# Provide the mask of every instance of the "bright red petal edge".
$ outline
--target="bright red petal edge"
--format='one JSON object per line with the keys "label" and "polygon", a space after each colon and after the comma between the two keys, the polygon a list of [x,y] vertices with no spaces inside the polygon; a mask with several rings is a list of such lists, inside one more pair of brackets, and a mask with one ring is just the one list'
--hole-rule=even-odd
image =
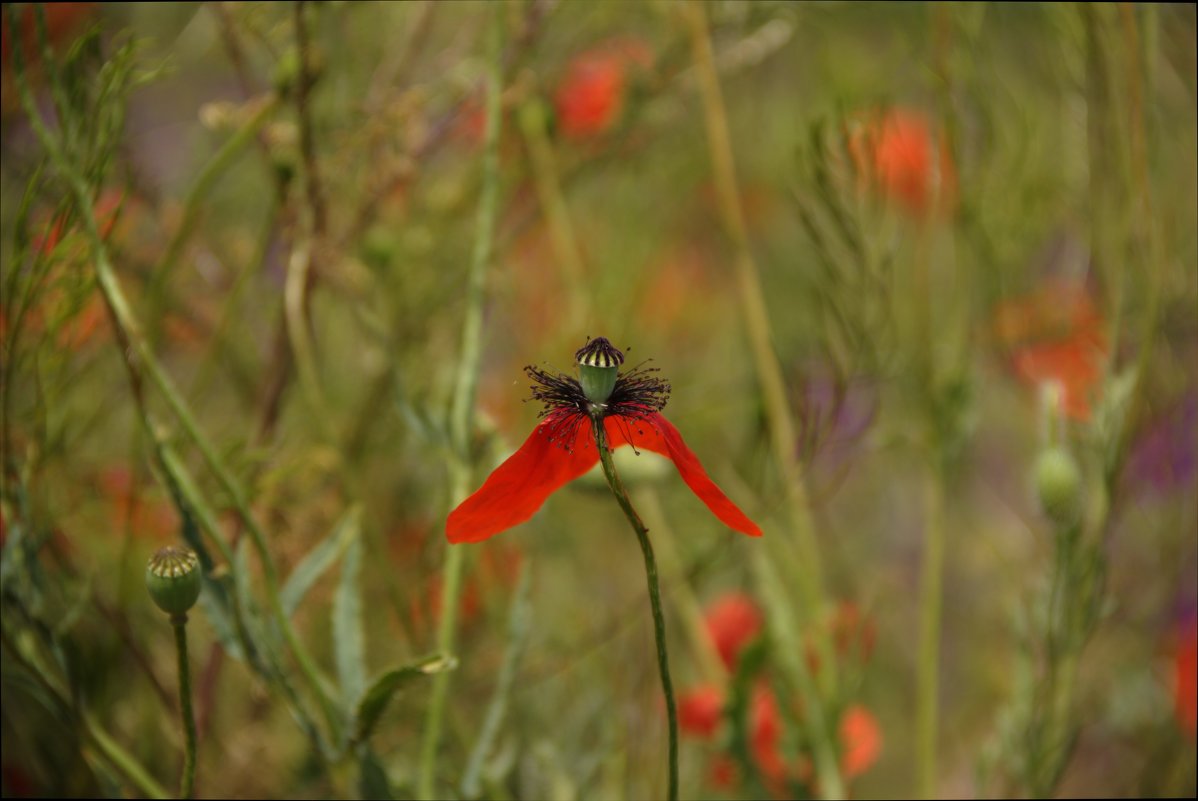
{"label": "bright red petal edge", "polygon": [[[491,473],[482,486],[451,512],[447,520],[446,535],[451,544],[479,542],[531,518],[551,494],[563,485],[587,472],[598,460],[589,423],[578,425],[570,450],[560,442],[551,442],[544,425],[539,425],[516,452]],[[727,526],[750,536],[761,536],[762,532],[713,482],[674,426],[660,414],[653,413],[640,420],[613,416],[605,419],[605,427],[612,449],[628,444],[664,455],[672,460],[682,478],[696,495]]]}
{"label": "bright red petal edge", "polygon": [[613,447],[626,443],[667,456],[673,461],[681,477],[699,499],[723,522],[732,529],[750,536],[762,536],[762,530],[736,506],[710,478],[697,457],[689,448],[678,431],[668,420],[658,413],[652,413],[641,421],[619,418],[607,418],[605,422],[608,435]]}

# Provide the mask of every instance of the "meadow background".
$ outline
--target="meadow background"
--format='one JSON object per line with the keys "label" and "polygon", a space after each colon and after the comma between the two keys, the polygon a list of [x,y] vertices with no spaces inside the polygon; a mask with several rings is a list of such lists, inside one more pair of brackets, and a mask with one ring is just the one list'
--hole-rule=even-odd
{"label": "meadow background", "polygon": [[600,334],[661,370],[674,389],[665,411],[718,484],[766,531],[760,540],[729,531],[696,500],[667,462],[623,448],[618,464],[659,553],[674,680],[682,710],[682,797],[1194,795],[1195,648],[1198,602],[1198,132],[1193,5],[522,2],[67,4],[5,6],[0,190],[2,443],[2,778],[4,795],[173,795],[184,749],[172,628],[145,592],[145,563],[159,546],[184,543],[199,551],[206,583],[187,626],[198,737],[197,794],[225,797],[663,798],[666,732],[640,553],[600,477],[587,476],[555,494],[533,520],[479,545],[447,546],[444,518],[535,426],[524,364],[572,370],[572,352]]}

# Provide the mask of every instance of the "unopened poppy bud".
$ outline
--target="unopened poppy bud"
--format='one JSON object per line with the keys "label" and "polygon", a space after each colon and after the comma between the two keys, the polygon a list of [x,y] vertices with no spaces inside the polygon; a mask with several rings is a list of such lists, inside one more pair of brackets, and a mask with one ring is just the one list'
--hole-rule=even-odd
{"label": "unopened poppy bud", "polygon": [[592,403],[602,404],[610,397],[615,385],[619,367],[625,361],[622,352],[616,348],[604,337],[599,337],[589,341],[585,346],[577,351],[575,356],[579,366],[579,380],[585,395]]}
{"label": "unopened poppy bud", "polygon": [[201,588],[201,572],[197,555],[189,549],[176,546],[166,546],[155,552],[148,562],[146,573],[147,588],[155,604],[165,612],[173,616],[184,616],[192,607],[198,598]]}
{"label": "unopened poppy bud", "polygon": [[1081,484],[1081,474],[1077,463],[1068,451],[1058,447],[1051,447],[1040,453],[1035,466],[1035,482],[1040,504],[1046,515],[1056,523],[1064,525],[1076,521],[1080,508]]}

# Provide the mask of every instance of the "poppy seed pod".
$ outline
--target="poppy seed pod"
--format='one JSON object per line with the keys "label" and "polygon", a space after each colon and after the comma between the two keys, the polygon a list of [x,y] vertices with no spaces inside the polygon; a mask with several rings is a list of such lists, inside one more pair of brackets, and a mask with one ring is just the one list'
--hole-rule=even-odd
{"label": "poppy seed pod", "polygon": [[185,616],[197,600],[201,589],[201,571],[196,553],[189,549],[176,546],[166,546],[155,552],[148,562],[146,572],[147,589],[156,605],[165,612],[173,616]]}
{"label": "poppy seed pod", "polygon": [[1080,469],[1071,454],[1063,448],[1054,447],[1043,450],[1037,459],[1034,472],[1035,484],[1041,507],[1047,516],[1057,524],[1066,525],[1075,522],[1080,511],[1081,479]]}
{"label": "poppy seed pod", "polygon": [[579,378],[584,394],[593,403],[602,404],[610,397],[615,386],[619,367],[623,364],[624,359],[623,354],[604,337],[599,337],[589,341],[585,346],[577,351],[575,356],[579,369]]}

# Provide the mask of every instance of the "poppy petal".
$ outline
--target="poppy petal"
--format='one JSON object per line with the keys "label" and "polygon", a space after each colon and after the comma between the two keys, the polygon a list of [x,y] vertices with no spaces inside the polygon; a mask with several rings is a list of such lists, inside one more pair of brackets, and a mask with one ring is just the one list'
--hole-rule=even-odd
{"label": "poppy petal", "polygon": [[607,433],[612,449],[624,444],[630,444],[669,457],[674,463],[680,475],[695,494],[720,520],[733,529],[750,536],[762,536],[762,530],[738,508],[711,479],[696,456],[685,443],[676,428],[660,414],[652,413],[639,420],[616,416],[605,419]]}
{"label": "poppy petal", "polygon": [[447,538],[452,544],[482,541],[531,518],[555,490],[588,471],[598,460],[598,453],[593,442],[591,426],[588,420],[580,423],[574,434],[574,441],[568,449],[561,440],[551,440],[547,424],[538,425],[520,448],[491,473],[482,486],[449,514],[446,527]]}

